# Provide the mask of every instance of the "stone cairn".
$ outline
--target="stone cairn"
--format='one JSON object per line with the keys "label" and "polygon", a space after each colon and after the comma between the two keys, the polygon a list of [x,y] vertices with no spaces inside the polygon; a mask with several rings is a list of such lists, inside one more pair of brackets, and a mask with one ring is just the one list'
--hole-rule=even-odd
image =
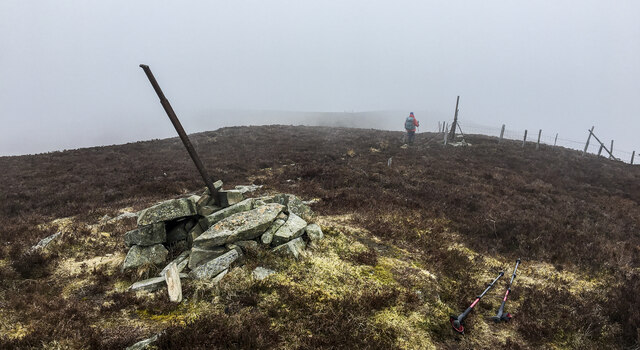
{"label": "stone cairn", "polygon": [[[178,302],[182,300],[180,280],[185,278],[218,281],[224,277],[232,264],[237,262],[250,249],[270,249],[275,253],[297,258],[302,254],[308,242],[323,239],[323,234],[318,224],[308,224],[306,220],[313,216],[311,209],[295,195],[281,194],[256,198],[244,198],[244,194],[255,190],[258,186],[238,186],[233,190],[222,190],[222,181],[217,181],[214,185],[219,191],[219,198],[212,198],[208,189],[200,196],[193,196],[165,201],[139,212],[137,222],[138,228],[126,233],[124,239],[126,245],[130,248],[123,264],[122,270],[131,270],[146,266],[165,266],[158,277],[136,282],[131,286],[132,290],[154,291],[168,285],[171,300]],[[168,246],[183,247],[184,251],[176,258],[167,264]],[[252,273],[258,280],[274,271],[258,268]]]}

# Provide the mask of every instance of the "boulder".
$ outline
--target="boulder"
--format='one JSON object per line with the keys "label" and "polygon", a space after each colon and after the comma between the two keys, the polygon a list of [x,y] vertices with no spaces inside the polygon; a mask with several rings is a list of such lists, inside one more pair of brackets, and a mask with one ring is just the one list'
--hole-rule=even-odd
{"label": "boulder", "polygon": [[196,224],[189,232],[187,236],[187,240],[189,244],[189,246],[192,246],[193,245],[193,241],[203,233],[204,231],[200,225],[198,224]]}
{"label": "boulder", "polygon": [[178,269],[175,263],[171,263],[165,275],[165,280],[167,285],[169,298],[171,302],[178,302],[178,303],[182,301],[182,288]]}
{"label": "boulder", "polygon": [[237,203],[243,200],[243,195],[241,191],[237,190],[228,190],[226,191],[219,191],[218,194],[218,199],[221,207],[226,207]]}
{"label": "boulder", "polygon": [[129,289],[135,291],[142,290],[152,292],[160,289],[166,285],[165,277],[156,277],[148,279],[136,282],[131,285]]}
{"label": "boulder", "polygon": [[207,216],[212,214],[222,209],[223,208],[213,205],[208,205],[206,206],[202,206],[198,208],[198,215],[203,216]]}
{"label": "boulder", "polygon": [[305,204],[301,199],[294,195],[290,194],[279,194],[272,196],[260,197],[258,199],[266,203],[276,203],[284,205],[287,207],[287,212],[295,214],[305,219],[310,219],[314,216],[313,212],[308,205]]}
{"label": "boulder", "polygon": [[188,262],[188,266],[191,270],[195,268],[203,263],[223,255],[226,251],[225,247],[220,247],[209,249],[203,249],[195,247],[191,249],[191,253]]}
{"label": "boulder", "polygon": [[189,216],[193,216],[197,214],[194,202],[188,198],[182,198],[178,199],[175,199],[162,202],[140,212],[138,219],[138,226],[144,226],[163,221],[167,221]]}
{"label": "boulder", "polygon": [[164,222],[159,222],[149,225],[143,226],[133,230],[126,233],[124,237],[125,244],[129,247],[134,245],[147,246],[151,246],[157,244],[164,243],[167,238]]}
{"label": "boulder", "polygon": [[210,215],[206,216],[206,223],[209,227],[222,220],[234,214],[235,214],[251,210],[253,201],[252,199],[247,199],[240,202],[221,210],[217,211]]}
{"label": "boulder", "polygon": [[179,272],[182,272],[187,265],[189,261],[189,257],[190,251],[184,251],[163,269],[159,274],[160,277],[163,277],[168,269],[172,263],[175,263]]}
{"label": "boulder", "polygon": [[277,216],[285,207],[278,204],[269,204],[262,207],[245,212],[234,214],[220,221],[211,227],[204,233],[194,240],[194,247],[207,248],[226,244],[241,240],[251,240],[261,235],[270,226]]}
{"label": "boulder", "polygon": [[253,192],[263,187],[262,185],[257,185],[251,184],[253,185],[241,185],[235,186],[235,190],[237,190],[244,194],[244,193]]}
{"label": "boulder", "polygon": [[274,222],[261,237],[261,241],[262,243],[267,245],[271,244],[274,235],[276,231],[282,227],[285,223],[285,220],[281,219],[276,219]]}
{"label": "boulder", "polygon": [[140,341],[126,348],[126,350],[140,350],[149,349],[152,344],[156,342],[157,342],[159,335],[154,335],[153,337]]}
{"label": "boulder", "polygon": [[237,241],[233,243],[235,245],[241,248],[245,253],[250,251],[255,252],[257,251],[259,247],[257,242],[253,240],[247,240],[243,241]]}
{"label": "boulder", "polygon": [[274,271],[266,268],[260,267],[256,267],[252,272],[252,277],[256,280],[260,281],[277,272]]}
{"label": "boulder", "polygon": [[272,250],[275,253],[285,256],[296,258],[296,259],[303,254],[306,245],[301,236],[297,238],[292,240],[284,244],[277,247]]}
{"label": "boulder", "polygon": [[158,244],[146,247],[135,245],[130,249],[124,261],[122,269],[125,270],[138,267],[149,264],[159,265],[165,262],[168,254],[167,249],[161,244]]}
{"label": "boulder", "polygon": [[311,241],[317,241],[323,239],[323,234],[322,230],[319,225],[315,224],[309,224],[306,228],[305,230],[307,234],[307,235]]}
{"label": "boulder", "polygon": [[196,279],[210,279],[219,274],[225,270],[229,268],[230,265],[240,257],[237,250],[230,250],[230,251],[197,267],[189,273],[189,277]]}
{"label": "boulder", "polygon": [[281,245],[295,238],[299,237],[303,234],[305,229],[307,225],[307,222],[294,213],[290,213],[290,214],[285,224],[280,227],[275,233],[271,244],[274,246]]}

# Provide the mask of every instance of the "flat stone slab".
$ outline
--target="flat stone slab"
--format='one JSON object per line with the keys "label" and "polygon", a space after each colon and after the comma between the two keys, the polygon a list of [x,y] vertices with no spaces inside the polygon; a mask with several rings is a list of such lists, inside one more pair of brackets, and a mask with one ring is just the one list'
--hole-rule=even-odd
{"label": "flat stone slab", "polygon": [[295,214],[305,219],[309,219],[313,217],[314,214],[310,207],[306,204],[299,198],[292,194],[276,194],[278,195],[257,198],[261,200],[266,203],[278,203],[286,206],[289,213]]}
{"label": "flat stone slab", "polygon": [[244,199],[243,194],[241,191],[237,190],[229,190],[225,191],[219,191],[218,193],[218,197],[220,205],[220,206],[225,207],[236,204]]}
{"label": "flat stone slab", "polygon": [[166,232],[165,226],[163,222],[160,222],[145,226],[143,226],[125,233],[124,240],[125,244],[129,247],[134,245],[147,246],[151,246],[157,244],[164,243],[167,237]]}
{"label": "flat stone slab", "polygon": [[324,236],[322,230],[320,226],[316,224],[309,224],[305,229],[307,235],[311,241],[317,241],[323,239]]}
{"label": "flat stone slab", "polygon": [[228,269],[230,265],[240,257],[237,250],[230,250],[230,251],[197,267],[189,273],[189,277],[196,279],[210,279],[216,276],[222,272]]}
{"label": "flat stone slab", "polygon": [[141,290],[152,292],[158,290],[162,288],[166,285],[165,277],[156,277],[136,282],[131,285],[130,289],[134,291]]}
{"label": "flat stone slab", "polygon": [[178,269],[176,263],[171,263],[165,275],[165,280],[168,290],[169,298],[171,302],[178,302],[178,303],[182,301],[182,288]]}
{"label": "flat stone slab", "polygon": [[148,208],[141,211],[137,222],[138,226],[144,226],[163,221],[167,221],[189,216],[193,216],[197,214],[193,198],[182,198],[165,201]]}
{"label": "flat stone slab", "polygon": [[124,261],[122,269],[125,270],[138,267],[149,264],[160,265],[165,262],[169,251],[161,244],[157,244],[152,246],[146,247],[135,245],[130,249]]}
{"label": "flat stone slab", "polygon": [[191,270],[202,264],[208,261],[223,255],[227,250],[223,247],[218,247],[210,249],[203,249],[195,247],[191,249],[191,253],[188,261],[188,265]]}
{"label": "flat stone slab", "polygon": [[275,271],[262,267],[256,267],[252,272],[252,277],[256,280],[260,281],[263,280],[269,276],[276,273]]}
{"label": "flat stone slab", "polygon": [[307,225],[307,222],[297,215],[291,212],[288,218],[284,225],[279,228],[275,233],[271,245],[276,246],[281,245],[291,240],[301,236],[304,232]]}
{"label": "flat stone slab", "polygon": [[277,247],[272,250],[274,253],[295,258],[299,258],[303,253],[306,245],[301,236],[295,239]]}
{"label": "flat stone slab", "polygon": [[159,335],[158,336],[157,334],[152,337],[138,342],[126,348],[126,350],[142,350],[147,349],[156,342],[157,342]]}
{"label": "flat stone slab", "polygon": [[284,225],[286,221],[282,219],[276,219],[266,232],[261,236],[261,241],[263,244],[268,245],[272,243],[275,232],[279,229]]}
{"label": "flat stone slab", "polygon": [[219,246],[241,240],[251,240],[261,235],[272,223],[280,212],[284,209],[283,205],[273,203],[249,211],[234,214],[220,221],[211,227],[204,233],[194,240],[194,247],[207,248]]}
{"label": "flat stone slab", "polygon": [[215,212],[205,217],[207,226],[210,227],[222,220],[234,214],[248,211],[252,209],[253,199],[247,199],[240,202],[221,210]]}

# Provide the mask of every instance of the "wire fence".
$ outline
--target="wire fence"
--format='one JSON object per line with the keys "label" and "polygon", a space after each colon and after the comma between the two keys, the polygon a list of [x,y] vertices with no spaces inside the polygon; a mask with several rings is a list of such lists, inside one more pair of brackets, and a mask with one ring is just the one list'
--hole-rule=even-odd
{"label": "wire fence", "polygon": [[[543,132],[540,136],[540,144],[544,145],[564,147],[577,150],[584,151],[586,143],[586,139],[581,141],[577,140],[573,140],[561,137],[556,133],[547,133]],[[488,136],[501,137],[502,127],[495,127],[472,123],[459,123],[462,130],[465,134],[479,134]],[[526,131],[526,144],[537,144],[540,130],[517,130],[505,128],[502,137],[509,140],[524,141]],[[626,163],[636,164],[635,155],[635,151],[629,151],[616,148],[614,144],[612,153],[614,157]],[[609,159],[609,154],[594,137],[591,137],[586,151],[591,154],[600,155]],[[450,123],[445,124],[439,122],[437,131],[442,132],[443,125],[448,131]],[[611,150],[611,144],[603,144],[607,149]]]}

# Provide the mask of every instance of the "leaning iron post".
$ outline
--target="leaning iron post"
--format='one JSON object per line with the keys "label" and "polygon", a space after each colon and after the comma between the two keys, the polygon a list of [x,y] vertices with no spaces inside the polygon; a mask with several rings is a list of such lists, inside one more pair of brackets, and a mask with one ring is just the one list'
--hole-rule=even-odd
{"label": "leaning iron post", "polygon": [[206,171],[198,155],[190,141],[187,135],[169,102],[162,91],[149,66],[141,63],[140,66],[144,71],[158,96],[162,105],[178,134],[203,179],[213,198],[217,199],[218,192],[213,184]]}

